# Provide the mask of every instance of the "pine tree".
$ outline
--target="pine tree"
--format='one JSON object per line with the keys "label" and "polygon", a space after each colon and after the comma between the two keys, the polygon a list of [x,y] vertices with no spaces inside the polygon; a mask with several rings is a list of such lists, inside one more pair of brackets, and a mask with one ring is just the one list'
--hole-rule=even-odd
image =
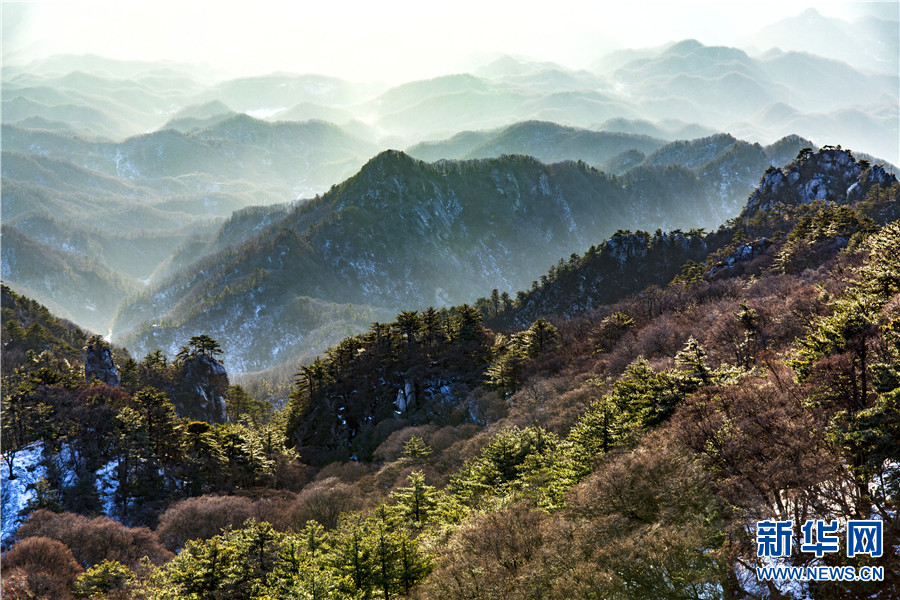
{"label": "pine tree", "polygon": [[[810,390],[807,403],[823,408],[830,417],[829,436],[848,458],[856,490],[856,511],[858,516],[868,516],[872,502],[868,483],[877,475],[883,476],[885,462],[900,459],[900,419],[896,415],[900,385],[896,367],[900,360],[900,326],[895,319],[887,320],[884,308],[900,290],[900,224],[895,222],[887,225],[867,241],[868,259],[857,270],[857,278],[840,297],[833,301],[831,314],[820,317],[799,342],[799,349],[790,364]],[[889,360],[878,362],[878,355]]]}
{"label": "pine tree", "polygon": [[402,457],[410,459],[417,460],[425,459],[432,454],[432,449],[424,441],[420,436],[412,435],[403,445]]}
{"label": "pine tree", "polygon": [[386,508],[383,504],[378,510],[375,517],[372,535],[373,582],[376,587],[381,589],[384,600],[389,600],[397,590],[399,582],[400,537],[394,529],[394,525]]}
{"label": "pine tree", "polygon": [[556,328],[548,321],[545,318],[541,317],[532,324],[526,332],[526,337],[525,354],[530,357],[533,357],[543,353],[551,347],[556,340],[558,333]]}
{"label": "pine tree", "polygon": [[695,338],[690,337],[684,348],[676,354],[675,360],[676,364],[685,367],[690,376],[699,380],[701,384],[705,385],[710,383],[712,379],[712,372],[706,364],[706,352]]}
{"label": "pine tree", "polygon": [[166,394],[154,388],[144,388],[132,397],[132,405],[141,417],[141,426],[145,428],[146,438],[156,458],[164,463],[177,457],[180,442],[179,421],[174,406]]}
{"label": "pine tree", "polygon": [[437,504],[436,491],[433,486],[426,485],[424,474],[420,471],[413,471],[407,478],[409,485],[396,491],[393,495],[397,502],[395,508],[401,520],[414,529],[420,529],[427,524]]}
{"label": "pine tree", "polygon": [[522,365],[524,358],[524,352],[521,334],[515,334],[510,341],[499,335],[494,350],[498,353],[492,361],[485,372],[487,384],[493,389],[507,397],[517,392],[522,380]]}
{"label": "pine tree", "polygon": [[223,351],[217,341],[205,334],[191,337],[187,345],[181,347],[176,357],[176,361],[180,363],[185,363],[188,359],[196,357],[204,357],[215,360],[223,353]]}
{"label": "pine tree", "polygon": [[439,343],[444,341],[446,333],[441,324],[440,316],[437,310],[433,307],[429,307],[423,312],[421,325],[423,338],[428,348],[432,349]]}
{"label": "pine tree", "polygon": [[422,320],[419,316],[417,311],[403,311],[397,317],[397,325],[403,338],[406,340],[406,346],[407,350],[411,350],[414,346],[416,342],[416,334],[422,327]]}
{"label": "pine tree", "polygon": [[473,341],[478,339],[479,334],[482,330],[482,322],[483,318],[481,314],[468,304],[464,304],[455,308],[453,318],[454,329],[453,334],[453,340],[459,342]]}
{"label": "pine tree", "polygon": [[374,586],[374,569],[368,529],[364,520],[358,516],[345,518],[335,536],[330,558],[333,568],[351,582],[353,590],[368,595]]}
{"label": "pine tree", "polygon": [[491,305],[492,311],[491,316],[493,317],[499,314],[501,310],[501,297],[498,289],[494,288],[491,293]]}

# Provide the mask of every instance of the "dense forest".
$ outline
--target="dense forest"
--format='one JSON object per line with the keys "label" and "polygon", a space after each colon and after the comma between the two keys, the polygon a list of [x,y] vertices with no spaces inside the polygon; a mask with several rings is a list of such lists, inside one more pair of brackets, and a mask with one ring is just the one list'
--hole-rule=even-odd
{"label": "dense forest", "polygon": [[[3,287],[3,596],[11,598],[208,599],[341,598],[502,599],[898,598],[900,582],[900,184],[881,169],[840,149],[804,150],[791,165],[768,170],[741,215],[713,231],[621,232],[581,254],[563,259],[525,291],[495,293],[465,305],[401,311],[392,322],[374,322],[366,333],[346,338],[300,369],[284,406],[275,406],[250,386],[231,385],[220,360],[223,350],[208,334],[189,338],[173,358],[158,350],[139,359],[58,318],[34,301]],[[795,547],[781,562],[789,566],[883,567],[883,582],[767,581],[758,579],[757,521],[811,521],[881,520],[883,554],[847,557],[847,548],[820,556]],[[34,479],[14,507],[6,490],[26,476],[26,462]]]}

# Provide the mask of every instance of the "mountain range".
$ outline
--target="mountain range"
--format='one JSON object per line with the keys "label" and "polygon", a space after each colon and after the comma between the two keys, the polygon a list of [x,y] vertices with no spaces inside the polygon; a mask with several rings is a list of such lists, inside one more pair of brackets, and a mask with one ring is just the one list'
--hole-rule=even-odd
{"label": "mountain range", "polygon": [[253,236],[222,249],[123,303],[113,323],[113,338],[141,354],[158,346],[167,350],[188,331],[202,326],[226,342],[226,363],[238,370],[257,370],[293,357],[300,347],[312,352],[338,340],[323,338],[312,344],[301,327],[287,326],[277,311],[303,298],[356,307],[376,307],[389,313],[405,308],[459,304],[497,288],[511,292],[528,287],[535,274],[534,265],[551,266],[559,257],[582,251],[620,229],[711,227],[737,214],[762,173],[779,155],[797,153],[807,142],[796,137],[767,148],[720,136],[665,147],[649,157],[648,163],[618,176],[607,175],[581,162],[542,163],[531,157],[508,155],[499,158],[425,163],[398,151],[383,152],[368,162],[359,173],[316,200],[298,205]]}
{"label": "mountain range", "polygon": [[[313,354],[376,317],[405,308],[465,302],[497,288],[510,293],[528,288],[535,276],[563,257],[582,253],[620,229],[708,229],[736,216],[768,167],[788,164],[801,149],[841,142],[872,163],[898,162],[898,74],[891,67],[890,17],[848,23],[825,19],[813,10],[767,30],[754,49],[705,45],[693,39],[606,54],[581,69],[509,55],[494,56],[464,72],[393,85],[346,81],[325,75],[277,73],[228,80],[189,64],[113,60],[95,56],[58,56],[30,63],[4,65],[2,111],[3,281],[85,327],[115,336],[141,353],[159,345],[171,350],[206,326],[222,332],[237,323],[227,358],[237,370],[261,368]],[[260,342],[250,331],[258,316],[283,309],[297,316],[297,327]],[[829,27],[836,37],[829,53],[818,46],[788,44],[810,21]],[[872,41],[873,67],[846,42],[854,36]],[[329,327],[318,315],[332,315],[340,325]]]}

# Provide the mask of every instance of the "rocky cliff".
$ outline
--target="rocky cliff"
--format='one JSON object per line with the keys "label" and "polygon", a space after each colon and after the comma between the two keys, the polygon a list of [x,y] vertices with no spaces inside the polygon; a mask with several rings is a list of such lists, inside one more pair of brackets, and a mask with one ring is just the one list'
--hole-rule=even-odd
{"label": "rocky cliff", "polygon": [[224,423],[226,418],[225,394],[229,385],[228,373],[222,363],[206,355],[197,355],[189,358],[183,363],[181,380],[174,394],[174,405],[180,417],[213,423]]}
{"label": "rocky cliff", "polygon": [[120,385],[120,376],[116,364],[114,363],[110,347],[99,335],[94,335],[89,340],[85,348],[85,364],[84,368],[86,381],[91,381],[95,379],[111,386],[116,386]]}
{"label": "rocky cliff", "polygon": [[808,204],[816,200],[845,204],[862,199],[874,186],[889,186],[897,183],[897,177],[890,174],[881,166],[872,166],[863,161],[857,162],[849,151],[827,146],[815,153],[808,149],[803,150],[793,162],[781,169],[773,167],[767,170],[757,189],[750,197],[742,215],[746,222],[757,213],[769,211],[780,204],[789,205]]}

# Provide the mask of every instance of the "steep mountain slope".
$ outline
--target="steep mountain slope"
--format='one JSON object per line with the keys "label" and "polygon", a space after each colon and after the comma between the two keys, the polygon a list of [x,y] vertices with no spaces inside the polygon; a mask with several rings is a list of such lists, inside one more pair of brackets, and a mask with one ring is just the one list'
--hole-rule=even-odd
{"label": "steep mountain slope", "polygon": [[[219,225],[222,219],[247,206],[270,204],[311,195],[351,175],[376,148],[325,122],[270,123],[239,114],[187,133],[170,129],[111,143],[53,132],[2,126],[3,223],[30,237],[42,250],[28,261],[6,257],[15,245],[3,244],[4,278],[28,288],[34,297],[43,303],[59,302],[67,316],[90,328],[106,330],[116,305],[105,305],[101,316],[86,311],[85,295],[92,291],[80,286],[88,280],[76,278],[67,283],[70,293],[35,283],[43,278],[55,279],[56,265],[50,263],[47,245],[75,260],[86,260],[127,278],[148,279],[165,262],[186,260],[171,256],[191,232],[205,236],[208,228]],[[219,110],[218,104],[187,112],[192,115]],[[106,296],[121,299],[121,292]],[[18,236],[15,244],[27,243]]]}
{"label": "steep mountain slope", "polygon": [[[815,208],[814,203],[840,206],[863,201],[873,189],[881,188],[884,199],[867,207],[880,222],[888,222],[900,216],[896,198],[898,179],[878,165],[873,166],[856,161],[850,152],[827,147],[817,152],[804,151],[792,162],[781,168],[769,168],[748,200],[740,216],[712,233],[703,236],[695,232],[621,232],[580,256],[574,254],[568,261],[562,260],[528,290],[520,291],[513,303],[497,311],[488,321],[496,325],[522,327],[542,316],[556,315],[564,319],[613,302],[651,286],[668,282],[679,273],[694,278],[709,276],[720,270],[727,272],[765,252],[772,243],[768,238],[745,239],[734,236],[739,229],[735,224],[748,225],[761,236],[785,235],[766,220],[773,214],[780,215],[781,224],[799,219],[790,212],[795,209],[801,215],[804,208]],[[834,251],[847,244],[847,237],[841,238],[840,224],[836,221],[827,235],[840,240]],[[688,262],[708,263],[708,269],[696,264],[694,269],[683,269]],[[489,306],[487,298],[475,304]],[[651,304],[655,301],[651,293],[646,300]],[[715,255],[714,266],[707,260]]]}
{"label": "steep mountain slope", "polygon": [[610,177],[581,163],[543,164],[531,158],[511,156],[495,159],[427,164],[395,151],[385,152],[370,160],[358,174],[320,198],[294,208],[289,215],[240,246],[231,246],[123,304],[116,317],[114,335],[139,354],[191,332],[210,331],[222,336],[239,334],[244,343],[228,343],[227,363],[232,370],[256,369],[273,364],[269,348],[280,347],[288,337],[294,346],[305,336],[302,330],[263,326],[258,318],[307,296],[331,303],[380,307],[395,312],[401,308],[461,303],[496,287],[509,290],[525,288],[536,270],[559,257],[586,250],[591,243],[612,234],[617,229],[662,226],[668,229],[703,227],[736,215],[749,190],[728,188],[750,177],[755,181],[768,164],[762,148],[746,145],[760,162],[755,174],[739,151],[727,151],[704,166],[706,173],[675,165],[641,167],[620,178]]}
{"label": "steep mountain slope", "polygon": [[[160,263],[168,259],[172,253],[172,248],[178,246],[187,234],[185,230],[124,232],[114,229],[102,228],[43,215],[26,215],[6,221],[4,225],[12,227],[36,241],[69,253],[87,256],[106,265],[115,271],[133,279],[142,280],[149,279]],[[186,229],[193,234],[199,234],[208,228],[217,228],[219,221],[213,221],[208,226],[194,225]]]}
{"label": "steep mountain slope", "polygon": [[66,360],[73,364],[83,361],[83,349],[90,335],[73,324],[54,315],[44,306],[33,300],[18,294],[5,285],[0,290],[0,305],[3,317],[2,344],[3,345],[2,364],[3,375],[11,375],[17,367],[25,363],[28,351],[33,351],[37,354],[48,350],[57,360]]}
{"label": "steep mountain slope", "polygon": [[[242,244],[250,238],[260,234],[264,230],[283,219],[289,214],[292,204],[285,203],[250,207],[236,211],[221,225],[217,224],[206,229],[194,229],[176,245],[169,247],[170,255],[158,264],[151,277],[154,282],[166,280],[180,270],[208,256]],[[175,247],[174,253],[171,247]]]}

